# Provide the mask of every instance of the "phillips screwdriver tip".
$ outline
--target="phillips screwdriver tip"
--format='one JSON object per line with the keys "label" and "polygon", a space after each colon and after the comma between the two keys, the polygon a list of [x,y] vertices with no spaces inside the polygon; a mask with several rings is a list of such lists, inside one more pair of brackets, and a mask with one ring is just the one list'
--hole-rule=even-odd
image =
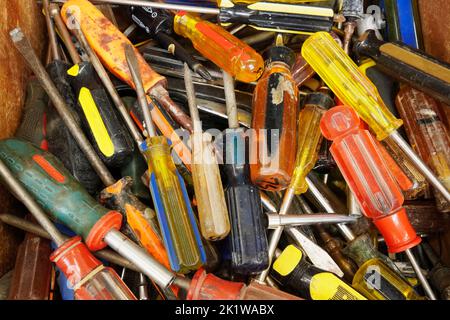
{"label": "phillips screwdriver tip", "polygon": [[193,71],[194,71],[198,74],[203,78],[206,80],[211,81],[212,79],[212,77],[208,70],[204,66],[200,64],[196,64],[193,69]]}

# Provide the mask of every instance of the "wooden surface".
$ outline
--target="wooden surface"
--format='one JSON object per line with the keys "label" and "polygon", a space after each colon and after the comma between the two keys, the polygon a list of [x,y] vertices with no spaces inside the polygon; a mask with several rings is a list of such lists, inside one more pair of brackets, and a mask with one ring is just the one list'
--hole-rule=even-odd
{"label": "wooden surface", "polygon": [[[0,95],[1,99],[0,112],[0,138],[5,138],[13,135],[20,121],[22,107],[24,100],[24,87],[30,72],[26,67],[20,55],[15,49],[9,37],[9,31],[15,27],[20,26],[25,34],[29,37],[33,46],[42,58],[43,49],[46,45],[45,34],[44,30],[45,26],[41,13],[35,0],[0,0]],[[6,226],[0,223],[0,277],[13,267],[15,259],[17,246],[22,234],[15,229]],[[23,207],[0,185],[0,212],[18,213],[18,211],[23,211]]]}
{"label": "wooden surface", "polygon": [[449,7],[450,3],[448,0],[419,0],[418,2],[425,50],[431,55],[448,63],[450,63],[450,11]]}

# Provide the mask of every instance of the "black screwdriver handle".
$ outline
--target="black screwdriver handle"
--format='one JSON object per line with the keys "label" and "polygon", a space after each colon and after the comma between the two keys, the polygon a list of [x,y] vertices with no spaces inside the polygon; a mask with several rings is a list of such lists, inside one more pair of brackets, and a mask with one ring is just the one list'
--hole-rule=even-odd
{"label": "black screwdriver handle", "polygon": [[69,82],[74,92],[78,105],[77,112],[82,122],[82,127],[92,144],[97,153],[106,165],[114,168],[119,167],[127,163],[131,158],[134,148],[133,141],[127,129],[123,123],[111,99],[103,86],[101,81],[91,63],[87,62],[82,62],[68,70]]}
{"label": "black screwdriver handle", "polygon": [[163,32],[169,35],[173,33],[173,18],[167,11],[161,10],[155,8],[135,6],[130,6],[129,8],[131,15],[132,20],[141,28],[147,33],[151,36],[153,36],[159,32]]}
{"label": "black screwdriver handle", "polygon": [[[101,188],[102,182],[96,173],[66,126],[56,110],[48,108],[46,114],[47,124],[46,128],[48,145],[48,150],[55,155],[61,160],[64,166],[89,193],[93,195]],[[81,121],[76,111],[76,100],[68,80],[67,71],[71,66],[63,61],[55,60],[46,67],[47,71],[55,84],[58,90],[64,99],[66,104],[72,112],[74,118],[79,126]]]}
{"label": "black screwdriver handle", "polygon": [[148,34],[159,42],[162,47],[166,49],[178,59],[188,64],[191,69],[207,80],[212,80],[211,76],[204,66],[196,59],[177,41],[172,37],[173,31],[173,16],[166,11],[148,7],[144,7],[130,6],[131,19],[142,29]]}
{"label": "black screwdriver handle", "polygon": [[333,24],[332,18],[324,16],[314,16],[295,14],[280,12],[266,12],[258,10],[249,10],[246,5],[237,5],[230,8],[221,8],[218,17],[219,22],[223,24],[232,23],[240,23],[249,25],[256,29],[265,30],[277,31],[281,32],[285,31],[303,33],[312,33],[322,31],[330,32]]}
{"label": "black screwdriver handle", "polygon": [[259,273],[266,269],[269,264],[267,235],[264,226],[264,219],[260,197],[259,189],[251,183],[250,177],[249,166],[245,159],[245,133],[243,129],[227,129],[224,139],[224,171],[227,178],[227,182],[225,190],[225,195],[230,216],[231,230],[229,237],[232,263],[232,268],[234,272],[244,275],[251,275]]}
{"label": "black screwdriver handle", "polygon": [[417,89],[423,91],[447,104],[450,104],[450,64],[444,63],[421,51],[409,47],[399,42],[385,42],[378,39],[373,30],[367,30],[354,47],[355,53],[361,56],[369,56],[377,62],[377,68],[396,79],[407,83]]}

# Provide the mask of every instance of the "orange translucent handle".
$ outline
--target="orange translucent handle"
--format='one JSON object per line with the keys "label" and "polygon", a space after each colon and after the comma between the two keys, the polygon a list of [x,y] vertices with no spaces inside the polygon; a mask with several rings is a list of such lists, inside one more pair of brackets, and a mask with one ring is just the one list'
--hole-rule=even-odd
{"label": "orange translucent handle", "polygon": [[403,196],[396,182],[388,171],[373,139],[369,132],[360,128],[360,122],[359,118],[354,110],[345,106],[340,106],[331,109],[323,115],[321,122],[321,132],[328,140],[334,140],[330,150],[338,165],[340,170],[351,190],[360,204],[363,211],[369,218],[376,219],[399,210],[403,202]]}
{"label": "orange translucent handle", "polygon": [[174,29],[176,33],[190,39],[194,47],[204,56],[213,62],[222,69],[229,73],[238,80],[244,82],[249,82],[256,81],[262,74],[264,67],[264,62],[261,56],[253,49],[248,45],[234,36],[218,25],[203,20],[197,17],[184,12],[179,12],[174,19]]}
{"label": "orange translucent handle", "polygon": [[357,200],[365,216],[371,218],[383,236],[390,252],[401,252],[414,246],[421,242],[408,219],[406,212],[402,205],[404,199],[400,189],[387,167],[373,136],[366,130],[360,129],[360,121],[355,111],[348,106],[338,106],[325,113],[321,121],[321,132],[327,139],[334,140],[330,150],[337,164],[351,191]]}

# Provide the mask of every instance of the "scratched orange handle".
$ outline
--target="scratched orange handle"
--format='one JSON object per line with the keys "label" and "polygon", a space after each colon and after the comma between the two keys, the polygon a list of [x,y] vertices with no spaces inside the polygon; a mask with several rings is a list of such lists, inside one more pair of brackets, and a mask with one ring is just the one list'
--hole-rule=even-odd
{"label": "scratched orange handle", "polygon": [[[127,63],[124,49],[127,44],[132,45],[126,36],[112,23],[92,4],[86,0],[69,0],[63,6],[61,12],[62,17],[69,29],[73,26],[73,22],[68,17],[69,13],[75,16],[90,45],[99,57],[103,64],[115,75],[133,88],[134,84]],[[158,108],[152,108],[151,114],[154,122],[165,137],[172,141],[172,147],[189,170],[191,162],[191,152],[181,140],[180,136],[175,132],[173,128],[163,115]],[[134,49],[137,56],[145,92],[147,92],[157,84],[166,85],[166,79],[151,69],[137,49]]]}
{"label": "scratched orange handle", "polygon": [[141,245],[156,259],[161,263],[167,268],[170,269],[169,259],[167,253],[159,235],[157,235],[139,210],[133,206],[126,204],[125,207],[127,219],[127,222],[133,231],[137,236]]}
{"label": "scratched orange handle", "polygon": [[[74,22],[68,19],[68,13],[72,14],[77,20],[90,45],[102,61],[112,73],[132,87],[134,89],[134,84],[126,60],[124,49],[127,44],[132,45],[128,38],[92,4],[86,0],[70,0],[65,3],[61,11],[62,16],[69,29],[72,27]],[[135,49],[141,71],[144,88],[146,92],[159,83],[166,86],[166,79],[151,69],[139,52]]]}

